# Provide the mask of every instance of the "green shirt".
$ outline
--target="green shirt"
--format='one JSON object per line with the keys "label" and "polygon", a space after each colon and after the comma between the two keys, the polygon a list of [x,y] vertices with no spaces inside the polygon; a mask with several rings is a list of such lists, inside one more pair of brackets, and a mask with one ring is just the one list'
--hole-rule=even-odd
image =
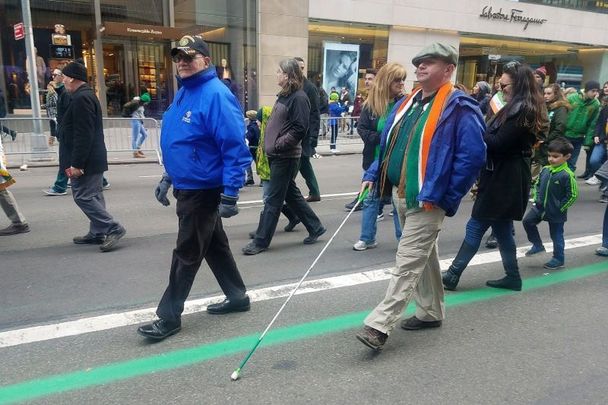
{"label": "green shirt", "polygon": [[[418,158],[420,146],[420,139],[434,99],[434,95],[423,99],[421,91],[415,98],[411,107],[403,116],[401,125],[397,124],[392,132],[398,130],[393,148],[387,148],[388,153],[387,157],[388,161],[387,172],[388,179],[393,186],[397,186],[400,184],[406,152],[409,143],[408,157],[407,179],[415,179],[417,184]],[[410,173],[413,169],[416,173]],[[394,132],[391,137],[395,136]]]}
{"label": "green shirt", "polygon": [[[381,135],[383,131],[388,117],[396,103],[395,101],[391,101],[388,105],[386,110],[384,114],[380,117],[378,118],[376,130]],[[380,144],[376,146],[374,156],[374,161],[378,157],[380,150]]]}

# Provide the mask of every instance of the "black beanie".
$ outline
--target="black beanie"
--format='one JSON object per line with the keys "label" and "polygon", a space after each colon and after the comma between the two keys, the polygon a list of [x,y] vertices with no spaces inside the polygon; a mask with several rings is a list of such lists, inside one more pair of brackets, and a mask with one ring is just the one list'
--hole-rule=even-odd
{"label": "black beanie", "polygon": [[82,63],[76,62],[71,62],[63,68],[62,73],[66,76],[78,80],[85,82],[89,81],[88,80],[86,67]]}
{"label": "black beanie", "polygon": [[593,90],[600,90],[601,87],[600,86],[599,82],[592,80],[591,80],[585,83],[585,92],[587,92]]}

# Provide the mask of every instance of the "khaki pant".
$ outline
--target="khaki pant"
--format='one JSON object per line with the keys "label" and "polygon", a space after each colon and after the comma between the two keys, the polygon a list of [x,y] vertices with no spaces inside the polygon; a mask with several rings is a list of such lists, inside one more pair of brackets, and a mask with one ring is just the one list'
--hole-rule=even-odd
{"label": "khaki pant", "polygon": [[3,189],[5,190],[0,190],[0,205],[7,216],[11,220],[12,224],[19,225],[27,223],[26,219],[20,211],[16,201],[12,193],[7,189]]}
{"label": "khaki pant", "polygon": [[419,208],[407,209],[405,199],[397,197],[395,190],[393,197],[403,229],[396,255],[396,265],[393,270],[385,298],[364,320],[364,324],[389,335],[399,320],[402,313],[413,297],[416,303],[416,317],[423,321],[443,320],[444,316],[444,292],[442,283],[437,245],[437,238],[446,213],[438,207],[428,212]]}

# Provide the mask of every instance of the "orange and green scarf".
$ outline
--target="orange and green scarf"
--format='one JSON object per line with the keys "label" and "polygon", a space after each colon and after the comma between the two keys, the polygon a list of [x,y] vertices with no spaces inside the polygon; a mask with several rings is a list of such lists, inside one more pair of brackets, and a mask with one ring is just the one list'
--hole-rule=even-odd
{"label": "orange and green scarf", "polygon": [[[405,197],[408,208],[412,208],[420,205],[417,198],[424,183],[430,147],[434,135],[444,109],[450,96],[453,91],[453,84],[447,83],[439,88],[430,107],[430,111],[425,121],[421,123],[422,127],[420,137],[416,137],[417,139],[410,141],[405,153],[402,173],[398,191],[399,197]],[[400,106],[395,115],[395,118],[389,130],[386,145],[394,144],[392,137],[397,136],[406,112],[413,106],[415,96],[423,89],[417,88],[412,92]],[[414,132],[418,128],[414,128]],[[430,208],[425,206],[425,209]]]}

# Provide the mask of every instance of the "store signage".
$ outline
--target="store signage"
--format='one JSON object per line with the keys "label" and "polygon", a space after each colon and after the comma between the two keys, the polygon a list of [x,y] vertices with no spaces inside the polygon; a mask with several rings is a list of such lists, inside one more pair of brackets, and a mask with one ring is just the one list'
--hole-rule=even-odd
{"label": "store signage", "polygon": [[18,23],[14,25],[14,34],[15,40],[20,40],[25,38],[25,33],[24,24],[22,23]]}
{"label": "store signage", "polygon": [[542,18],[532,17],[525,15],[523,10],[516,9],[512,9],[506,13],[503,13],[502,7],[496,11],[494,10],[492,6],[484,6],[479,17],[490,20],[495,20],[512,23],[516,23],[523,24],[523,30],[526,30],[530,24],[542,25],[549,20]]}
{"label": "store signage", "polygon": [[125,23],[110,22],[106,22],[102,25],[105,26],[104,35],[130,36],[174,40],[179,39],[182,35],[182,30],[178,28],[172,27]]}
{"label": "store signage", "polygon": [[488,57],[489,60],[492,61],[497,61],[501,59],[501,55],[499,54],[489,54]]}

